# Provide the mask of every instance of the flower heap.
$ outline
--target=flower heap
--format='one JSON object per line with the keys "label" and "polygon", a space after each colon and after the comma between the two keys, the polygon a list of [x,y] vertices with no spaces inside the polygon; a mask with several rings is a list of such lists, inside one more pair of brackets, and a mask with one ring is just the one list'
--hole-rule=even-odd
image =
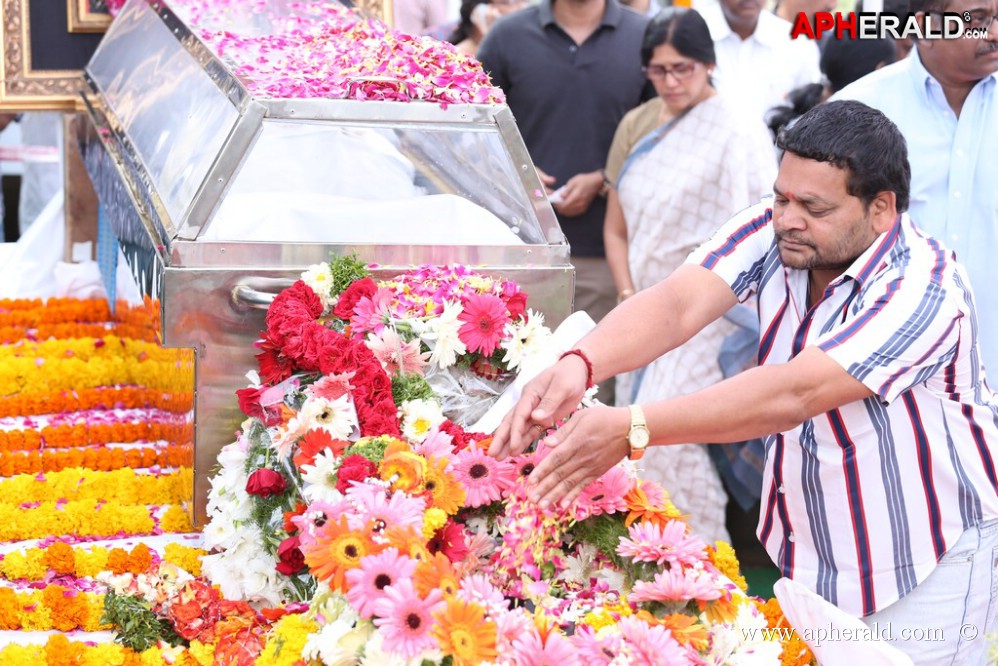
{"label": "flower heap", "polygon": [[[491,85],[479,62],[457,52],[453,45],[426,37],[411,36],[392,30],[376,20],[364,19],[337,2],[288,2],[286,15],[274,17],[270,3],[257,0],[170,0],[169,4],[218,56],[222,58],[254,96],[291,99],[312,98],[434,102],[442,104],[465,103],[485,104],[505,102],[501,89]],[[262,21],[270,27],[261,31]],[[258,21],[245,21],[250,15]]]}
{"label": "flower heap", "polygon": [[[210,523],[205,532],[204,571],[225,596],[266,607],[292,601],[259,649],[259,663],[391,664],[627,664],[780,663],[782,644],[766,640],[767,617],[745,593],[733,552],[726,544],[707,545],[694,536],[661,487],[638,479],[632,464],[625,461],[592,483],[571,505],[544,510],[527,500],[526,479],[545,449],[500,461],[487,456],[488,438],[445,419],[437,396],[424,379],[433,367],[491,374],[521,368],[547,333],[515,284],[478,275],[463,267],[426,267],[379,283],[352,259],[313,267],[272,303],[259,347],[260,383],[239,392],[247,415],[237,441],[223,449],[209,502]],[[276,649],[281,645],[296,645],[293,653]]]}

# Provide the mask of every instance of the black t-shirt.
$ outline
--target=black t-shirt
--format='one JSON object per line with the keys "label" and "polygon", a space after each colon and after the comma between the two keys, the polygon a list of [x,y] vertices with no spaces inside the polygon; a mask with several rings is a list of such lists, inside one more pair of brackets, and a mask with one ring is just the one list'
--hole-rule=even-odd
{"label": "black t-shirt", "polygon": [[[616,127],[626,112],[656,94],[641,70],[640,48],[648,18],[624,8],[615,0],[607,0],[602,25],[581,45],[577,45],[553,20],[551,0],[540,3],[503,18],[490,29],[477,54],[493,83],[503,89],[533,162],[543,171],[556,178],[555,190],[576,174],[599,170],[604,166]],[[574,217],[558,216],[575,256],[604,257],[603,232],[605,200],[598,196],[585,214]]]}

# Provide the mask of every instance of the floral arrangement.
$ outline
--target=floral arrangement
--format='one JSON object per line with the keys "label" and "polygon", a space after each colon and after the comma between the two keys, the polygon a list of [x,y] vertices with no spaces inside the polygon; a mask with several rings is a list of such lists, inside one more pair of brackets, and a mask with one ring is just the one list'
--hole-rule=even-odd
{"label": "floral arrangement", "polygon": [[526,498],[526,477],[545,449],[500,462],[485,454],[490,438],[459,423],[464,406],[447,416],[432,377],[458,373],[494,381],[553,355],[544,344],[550,334],[517,285],[457,266],[423,267],[380,282],[353,258],[341,258],[310,268],[271,304],[258,346],[259,371],[237,397],[247,416],[235,441],[222,450],[210,493],[202,570],[213,586],[195,579],[165,594],[140,595],[159,638],[198,649],[228,644],[217,636],[238,634],[242,651],[233,663],[414,664],[628,664],[779,663],[783,644],[766,640],[767,614],[745,594],[732,548],[725,544],[707,545],[693,534],[662,488],[641,480],[626,460],[594,482],[572,504],[543,510]]}
{"label": "floral arrangement", "polygon": [[282,15],[275,15],[271,3],[254,0],[170,0],[169,5],[230,68],[252,94],[260,97],[294,99],[311,98],[344,98],[361,100],[418,101],[446,104],[461,103],[504,103],[504,94],[492,84],[478,61],[457,52],[453,45],[427,37],[410,36],[390,29],[379,21],[362,18],[338,2],[287,2]]}

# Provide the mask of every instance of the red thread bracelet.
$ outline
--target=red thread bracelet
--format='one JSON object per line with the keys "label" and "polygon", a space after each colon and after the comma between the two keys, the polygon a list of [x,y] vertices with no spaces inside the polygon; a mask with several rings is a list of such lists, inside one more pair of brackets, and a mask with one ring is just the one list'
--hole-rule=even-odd
{"label": "red thread bracelet", "polygon": [[593,377],[593,367],[592,363],[585,353],[581,350],[576,348],[565,352],[559,357],[559,361],[565,358],[565,357],[573,355],[579,357],[585,364],[587,373],[586,386],[586,391],[594,386]]}

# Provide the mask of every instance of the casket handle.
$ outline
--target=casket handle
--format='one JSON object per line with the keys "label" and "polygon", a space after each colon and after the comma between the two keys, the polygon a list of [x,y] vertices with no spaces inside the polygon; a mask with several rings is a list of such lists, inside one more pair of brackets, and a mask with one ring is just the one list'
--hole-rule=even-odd
{"label": "casket handle", "polygon": [[285,279],[262,279],[257,281],[261,283],[254,285],[243,283],[238,284],[232,288],[231,293],[232,304],[241,309],[254,309],[267,310],[279,292],[293,284],[293,280]]}

